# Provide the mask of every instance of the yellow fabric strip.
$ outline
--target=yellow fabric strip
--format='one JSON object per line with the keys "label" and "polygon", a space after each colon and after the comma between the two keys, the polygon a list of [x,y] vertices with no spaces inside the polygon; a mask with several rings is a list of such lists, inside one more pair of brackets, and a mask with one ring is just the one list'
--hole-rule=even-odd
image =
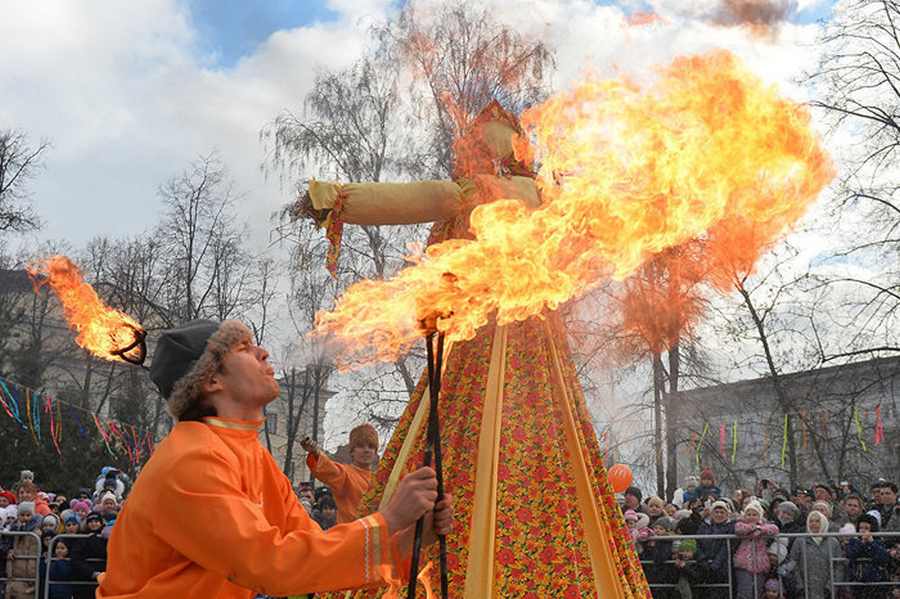
{"label": "yellow fabric strip", "polygon": [[214,417],[205,417],[202,421],[210,425],[222,428],[234,430],[251,431],[262,431],[263,421],[246,421],[242,422],[225,420]]}
{"label": "yellow fabric strip", "polygon": [[464,599],[490,599],[494,597],[494,545],[496,524],[497,478],[507,345],[507,326],[497,326],[494,336],[481,424],[476,464],[477,468],[467,560]]}
{"label": "yellow fabric strip", "polygon": [[330,210],[335,208],[339,194],[343,194],[343,204],[341,208],[341,218],[345,223],[365,225],[389,225],[437,222],[454,218],[459,212],[463,190],[453,181],[423,181],[407,183],[331,183],[311,180],[308,189],[313,208],[317,210]]}
{"label": "yellow fabric strip", "polygon": [[622,583],[618,577],[607,532],[603,525],[594,496],[587,463],[584,458],[583,448],[579,438],[571,401],[566,385],[562,367],[555,341],[555,335],[547,322],[544,323],[553,359],[552,384],[554,400],[559,404],[562,414],[570,465],[576,485],[576,496],[590,555],[596,593],[604,599],[623,599],[625,595]]}
{"label": "yellow fabric strip", "polygon": [[[406,467],[409,457],[413,450],[415,442],[428,416],[430,409],[429,395],[430,385],[425,385],[421,399],[390,474],[379,505],[379,512],[385,507],[391,498],[402,475],[406,471]],[[452,349],[452,343],[446,343],[442,371],[446,369],[446,365]]]}

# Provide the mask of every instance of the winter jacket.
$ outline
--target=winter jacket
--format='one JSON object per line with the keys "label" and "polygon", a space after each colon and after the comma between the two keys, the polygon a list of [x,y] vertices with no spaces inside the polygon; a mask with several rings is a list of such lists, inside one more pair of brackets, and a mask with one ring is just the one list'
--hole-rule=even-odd
{"label": "winter jacket", "polygon": [[[70,548],[70,559],[72,566],[72,580],[95,582],[93,572],[102,572],[106,570],[107,548],[107,540],[98,533],[94,533],[84,538],[73,539]],[[89,585],[76,585],[73,594],[77,597],[94,597],[94,587]]]}
{"label": "winter jacket", "polygon": [[735,555],[734,563],[735,567],[755,574],[759,574],[767,572],[770,566],[767,551],[767,538],[778,534],[778,528],[774,524],[762,521],[753,524],[742,521],[738,521],[735,526],[735,533],[741,540]]}
{"label": "winter jacket", "polygon": [[[715,582],[727,580],[730,563],[730,555],[736,547],[734,541],[729,543],[727,539],[699,539],[697,561],[705,570],[710,581]],[[726,522],[721,524],[705,523],[698,530],[698,535],[735,535],[735,522]]]}
{"label": "winter jacket", "polygon": [[829,597],[832,583],[831,573],[833,572],[835,582],[842,582],[844,578],[844,565],[842,561],[831,561],[843,557],[843,552],[839,541],[835,537],[823,538],[818,544],[811,538],[799,538],[793,545],[788,558],[782,566],[779,573],[783,576],[791,579],[792,588],[800,592],[806,589],[805,597],[809,599],[824,599]]}
{"label": "winter jacket", "polygon": [[[34,579],[39,571],[38,563],[41,544],[39,540],[30,535],[15,535],[12,541],[6,564],[6,578],[19,578]],[[26,580],[7,582],[7,598],[16,599],[23,597],[34,596],[35,584]],[[40,533],[40,518],[34,518],[26,525],[15,524],[10,531],[21,532],[35,532]]]}
{"label": "winter jacket", "polygon": [[[849,541],[847,548],[848,568],[848,580],[856,582],[883,582],[887,580],[886,569],[890,562],[890,557],[884,545],[880,541],[874,540],[864,544],[860,539],[854,538]],[[862,559],[871,561],[858,561]]]}
{"label": "winter jacket", "polygon": [[676,526],[676,533],[679,535],[683,535],[688,536],[697,535],[700,528],[704,523],[702,516],[696,512],[692,512],[690,517],[680,520]]}
{"label": "winter jacket", "polygon": [[50,578],[49,599],[71,599],[73,595],[73,585],[65,583],[74,579],[73,565],[69,559],[54,559],[50,565]]}

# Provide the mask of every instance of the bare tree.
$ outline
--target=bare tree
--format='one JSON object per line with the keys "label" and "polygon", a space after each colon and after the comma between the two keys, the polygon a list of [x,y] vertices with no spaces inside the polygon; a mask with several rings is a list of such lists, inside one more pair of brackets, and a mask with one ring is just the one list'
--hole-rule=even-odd
{"label": "bare tree", "polygon": [[831,358],[900,350],[895,334],[900,303],[900,288],[898,284],[897,253],[900,248],[900,181],[894,168],[900,148],[900,117],[897,108],[900,97],[900,4],[892,0],[849,0],[838,5],[820,40],[822,52],[818,69],[808,77],[818,93],[813,102],[830,124],[834,135],[851,135],[852,144],[840,137],[841,162],[845,170],[833,204],[838,228],[847,232],[846,245],[838,254],[842,261],[866,266],[862,269],[846,269],[831,276],[830,285],[849,292],[843,307],[849,320],[844,346]]}
{"label": "bare tree", "polygon": [[555,65],[553,54],[540,40],[532,40],[497,21],[488,9],[468,0],[459,0],[443,4],[434,11],[421,8],[418,2],[407,2],[398,18],[383,29],[385,38],[394,41],[415,75],[411,93],[421,124],[429,129],[428,154],[435,161],[437,176],[453,176],[453,145],[463,126],[493,99],[517,113],[542,99],[548,93],[547,74]]}
{"label": "bare tree", "polygon": [[[398,19],[371,32],[374,42],[364,57],[351,68],[337,73],[322,72],[304,103],[302,115],[286,111],[260,133],[269,151],[267,168],[278,169],[289,179],[320,175],[349,181],[369,181],[450,176],[453,139],[459,131],[461,110],[473,115],[495,98],[516,109],[544,94],[544,67],[552,60],[543,45],[530,43],[492,19],[488,13],[465,1],[435,15],[421,15],[412,4],[406,6]],[[402,266],[408,242],[423,238],[422,228],[346,227],[342,244],[342,258],[338,273],[339,290],[360,277],[385,278]],[[415,388],[422,365],[421,355],[412,354],[387,367],[377,367],[348,379],[369,419],[389,428]],[[307,236],[294,247],[304,255],[319,251],[303,245],[312,242]],[[421,56],[418,50],[427,50],[428,56]]]}
{"label": "bare tree", "polygon": [[25,133],[16,130],[9,129],[0,131],[0,231],[11,231],[22,232],[40,228],[40,220],[28,203],[30,193],[27,183],[32,180],[42,165],[42,155],[49,146],[49,142],[43,141],[36,146],[31,146]]}
{"label": "bare tree", "polygon": [[225,166],[214,153],[195,160],[183,173],[170,180],[159,189],[166,211],[156,234],[164,241],[170,270],[174,274],[164,304],[180,306],[174,313],[180,320],[190,320],[202,317],[225,318],[242,316],[252,304],[252,285],[248,283],[254,263],[245,249],[246,229],[238,225],[233,205],[235,194]]}

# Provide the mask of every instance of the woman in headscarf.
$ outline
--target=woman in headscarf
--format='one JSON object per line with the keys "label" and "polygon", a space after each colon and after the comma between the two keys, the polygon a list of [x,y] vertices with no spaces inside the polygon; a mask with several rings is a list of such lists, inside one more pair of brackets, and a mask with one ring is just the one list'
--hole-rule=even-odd
{"label": "woman in headscarf", "polygon": [[839,541],[834,537],[817,536],[829,532],[829,520],[822,512],[813,510],[807,517],[806,532],[812,536],[799,538],[793,545],[787,561],[784,565],[785,570],[793,573],[794,589],[804,594],[807,599],[828,599],[831,595],[832,583],[843,581],[843,562],[835,561],[843,556]]}

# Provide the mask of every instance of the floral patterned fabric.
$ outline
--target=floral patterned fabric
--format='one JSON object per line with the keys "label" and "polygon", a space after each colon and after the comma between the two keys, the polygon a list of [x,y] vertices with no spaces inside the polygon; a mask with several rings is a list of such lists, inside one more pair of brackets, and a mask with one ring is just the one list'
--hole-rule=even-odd
{"label": "floral patterned fabric", "polygon": [[[562,401],[572,402],[568,409],[574,416],[578,437],[598,514],[607,537],[619,589],[604,591],[604,597],[650,598],[649,589],[606,475],[601,453],[561,328],[554,313],[508,326],[504,373],[496,497],[496,520],[494,558],[494,596],[517,598],[572,598],[596,597],[594,575],[576,494],[574,472],[566,438]],[[488,324],[472,340],[455,344],[446,359],[439,408],[446,489],[455,497],[455,527],[448,539],[449,597],[461,598],[464,592],[482,415],[496,325]],[[376,511],[410,428],[426,387],[423,376],[387,447],[375,475],[374,486],[363,500],[363,514]],[[467,235],[468,213],[452,221],[436,224],[430,242]],[[425,426],[421,427],[407,462],[399,466],[404,473],[422,465]],[[422,566],[431,560],[432,589],[439,589],[437,543],[423,551]],[[382,591],[366,590],[350,594],[357,599],[378,597]],[[553,380],[563,380],[565,394],[553,389]],[[346,597],[344,593],[332,595],[335,599]]]}

